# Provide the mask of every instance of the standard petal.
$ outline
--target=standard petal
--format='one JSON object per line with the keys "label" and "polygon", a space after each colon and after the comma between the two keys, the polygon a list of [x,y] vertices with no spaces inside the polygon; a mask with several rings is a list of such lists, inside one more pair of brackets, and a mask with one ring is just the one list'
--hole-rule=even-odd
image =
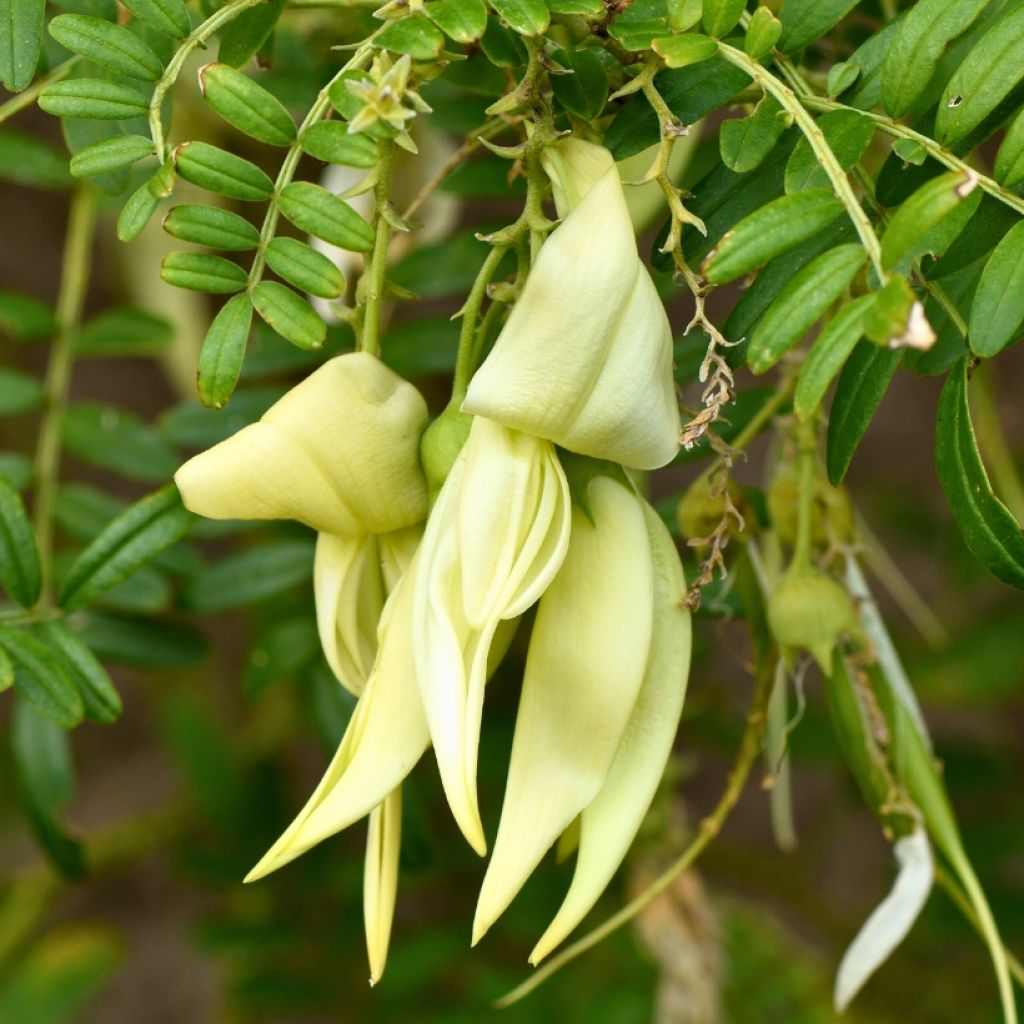
{"label": "standard petal", "polygon": [[542,247],[520,297],[493,348],[471,382],[462,409],[552,441],[575,452],[643,469],[658,468],[672,459],[678,449],[680,422],[672,371],[671,327],[650,276],[640,261],[617,170],[613,164],[591,183],[589,173],[571,177],[590,187]]}
{"label": "standard petal", "polygon": [[314,587],[318,633],[326,660],[339,681],[355,696],[361,694],[374,663],[377,645],[377,630],[385,598],[377,540],[374,536],[344,537],[322,533],[318,536],[314,566]]}
{"label": "standard petal", "polygon": [[370,984],[374,985],[380,980],[386,964],[397,892],[402,816],[402,800],[401,787],[397,787],[384,801],[370,813],[363,881],[364,925],[370,971]]}
{"label": "standard petal", "polygon": [[654,608],[651,646],[642,686],[608,776],[598,795],[583,811],[579,821],[579,851],[572,883],[562,906],[529,957],[536,964],[563,941],[590,910],[619,867],[639,829],[660,782],[673,745],[686,693],[691,651],[691,622],[683,603],[686,590],[681,564],[673,541],[657,513],[644,502],[644,511],[654,563]]}
{"label": "standard petal", "polygon": [[498,835],[481,890],[473,932],[474,944],[501,914],[548,849],[575,818],[596,797],[606,779],[640,691],[651,639],[653,604],[653,565],[644,514],[637,496],[620,484],[602,475],[589,485],[594,525],[580,511],[574,511],[569,549],[562,568],[540,602],[529,650]]}
{"label": "standard petal", "polygon": [[416,560],[387,603],[381,621],[377,661],[340,745],[321,782],[299,815],[245,879],[253,881],[279,868],[324,839],[365,816],[402,782],[427,747],[429,736],[416,685],[411,630],[412,584],[416,569]]}
{"label": "standard petal", "polygon": [[254,424],[185,463],[175,477],[186,507],[209,518],[295,519],[323,532],[344,535],[395,530],[415,524],[425,516],[427,507],[426,485],[419,462],[418,443],[427,419],[426,405],[417,390],[376,359],[364,353],[350,353],[328,361],[279,400]]}
{"label": "standard petal", "polygon": [[837,973],[834,994],[836,1012],[842,1013],[863,985],[900,944],[918,917],[932,888],[934,877],[933,859],[927,835],[923,829],[918,829],[894,843],[894,852],[900,869],[892,890],[871,914],[844,955]]}

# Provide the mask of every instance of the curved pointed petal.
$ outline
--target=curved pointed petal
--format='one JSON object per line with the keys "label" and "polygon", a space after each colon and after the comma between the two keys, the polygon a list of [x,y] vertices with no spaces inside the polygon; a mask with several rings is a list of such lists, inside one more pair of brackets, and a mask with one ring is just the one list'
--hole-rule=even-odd
{"label": "curved pointed petal", "polygon": [[678,449],[680,422],[672,371],[672,337],[668,319],[649,274],[640,261],[617,170],[611,165],[594,181],[589,174],[571,176],[588,191],[544,243],[523,290],[490,354],[471,380],[463,410],[552,441],[575,452],[643,469],[658,468],[671,460]]}
{"label": "curved pointed petal", "polygon": [[[563,560],[568,542],[568,484],[550,443],[476,419],[468,440],[442,488],[427,525],[414,605],[414,634],[420,690],[444,789],[457,823],[472,847],[482,855],[486,848],[477,799],[476,770],[484,694],[492,642],[501,620],[516,618],[545,589]],[[467,613],[467,579],[472,593],[476,620]]]}
{"label": "curved pointed petal", "polygon": [[835,985],[834,1002],[837,1012],[842,1013],[863,985],[900,944],[918,917],[932,888],[934,877],[933,859],[927,835],[921,828],[894,843],[894,852],[900,869],[892,890],[871,914],[844,955],[838,970]]}
{"label": "curved pointed petal", "polygon": [[402,816],[402,798],[401,787],[397,787],[370,814],[364,870],[363,904],[364,908],[364,925],[370,972],[370,984],[375,985],[380,979],[386,965],[397,893]]}
{"label": "curved pointed petal", "polygon": [[386,593],[393,591],[402,575],[407,571],[420,544],[423,533],[423,526],[419,524],[404,529],[377,535],[382,572]]}
{"label": "curved pointed petal", "polygon": [[426,483],[419,463],[418,444],[427,419],[426,405],[416,389],[367,353],[350,353],[330,360],[285,395],[256,423],[185,463],[174,476],[187,508],[209,518],[296,519],[319,531],[343,535],[394,530],[415,524],[427,514]]}
{"label": "curved pointed petal", "polygon": [[415,561],[387,603],[381,621],[377,661],[339,747],[324,776],[300,814],[248,875],[246,881],[256,880],[294,859],[317,843],[365,816],[402,782],[427,747],[429,736],[415,681],[411,623],[413,578],[417,570]]}
{"label": "curved pointed petal", "polygon": [[384,603],[384,593],[376,538],[371,535],[346,537],[322,533],[318,536],[314,566],[314,589],[318,632],[325,657],[337,679],[355,696],[361,694],[374,663],[377,645],[376,633]]}
{"label": "curved pointed petal", "polygon": [[691,615],[683,606],[686,590],[681,564],[673,541],[657,513],[644,502],[644,512],[654,561],[654,612],[651,646],[643,682],[634,708],[604,785],[580,817],[579,853],[571,886],[559,911],[529,957],[536,964],[563,941],[590,910],[619,867],[635,837],[659,785],[673,745],[685,697],[691,654]]}
{"label": "curved pointed petal", "polygon": [[653,566],[644,515],[638,497],[608,477],[598,477],[589,485],[595,526],[579,511],[574,511],[569,550],[561,570],[541,600],[529,650],[498,835],[481,890],[473,932],[474,944],[501,914],[549,848],[574,819],[595,798],[605,782],[637,698],[644,675],[651,638],[653,606]]}

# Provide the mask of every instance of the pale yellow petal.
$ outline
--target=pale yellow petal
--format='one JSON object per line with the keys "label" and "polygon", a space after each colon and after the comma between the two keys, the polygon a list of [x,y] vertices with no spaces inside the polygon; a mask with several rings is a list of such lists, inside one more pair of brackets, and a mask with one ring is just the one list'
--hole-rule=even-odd
{"label": "pale yellow petal", "polygon": [[499,830],[478,903],[472,941],[476,942],[505,909],[545,853],[580,812],[596,797],[607,777],[640,691],[651,639],[654,582],[651,551],[641,502],[629,489],[603,475],[589,485],[594,524],[574,509],[570,545],[564,564],[539,605],[527,661]]}
{"label": "pale yellow petal", "polygon": [[322,533],[318,536],[314,566],[314,588],[318,631],[326,660],[339,681],[355,696],[361,694],[374,663],[377,645],[377,630],[385,598],[377,541],[373,535],[346,537]]}
{"label": "pale yellow petal", "polygon": [[364,906],[364,925],[370,973],[370,984],[374,986],[380,979],[386,965],[397,893],[402,817],[402,787],[397,787],[370,814],[364,870],[363,902]]}
{"label": "pale yellow petal", "polygon": [[521,294],[490,354],[472,379],[462,409],[552,441],[573,451],[644,470],[667,464],[677,452],[680,422],[672,370],[672,333],[666,314],[649,274],[640,261],[617,170],[607,155],[607,169],[593,181],[589,173],[577,176],[588,190],[542,247]]}
{"label": "pale yellow petal", "polygon": [[377,661],[340,745],[321,782],[299,815],[245,879],[253,881],[284,865],[319,842],[365,816],[402,782],[427,747],[429,736],[416,685],[411,631],[412,581],[416,568],[416,560],[387,602],[381,621]]}
{"label": "pale yellow petal", "polygon": [[376,359],[364,353],[350,353],[330,360],[281,398],[257,423],[188,461],[174,476],[188,509],[210,518],[295,519],[319,531],[341,535],[391,531],[412,525],[426,516],[426,485],[419,462],[418,443],[427,419],[426,405],[417,390]]}
{"label": "pale yellow petal", "polygon": [[[492,643],[501,621],[517,617],[546,588],[564,558],[569,536],[569,487],[550,443],[518,434],[497,425],[475,421],[468,441],[439,494],[423,537],[421,570],[417,577],[413,625],[419,687],[444,790],[456,821],[473,848],[482,855],[487,849],[478,808],[476,773],[483,703]],[[474,590],[473,610],[484,617],[475,621],[467,614],[466,580]]]}
{"label": "pale yellow petal", "polygon": [[625,856],[638,831],[659,784],[672,748],[685,698],[691,653],[691,614],[684,608],[685,582],[675,544],[658,515],[645,502],[644,511],[654,561],[654,614],[650,652],[640,693],[604,785],[580,817],[579,851],[572,883],[561,908],[531,954],[530,961],[537,964],[575,928],[601,895]]}
{"label": "pale yellow petal", "polygon": [[382,572],[386,592],[390,593],[410,566],[423,535],[423,527],[421,523],[411,527],[378,535],[378,540]]}

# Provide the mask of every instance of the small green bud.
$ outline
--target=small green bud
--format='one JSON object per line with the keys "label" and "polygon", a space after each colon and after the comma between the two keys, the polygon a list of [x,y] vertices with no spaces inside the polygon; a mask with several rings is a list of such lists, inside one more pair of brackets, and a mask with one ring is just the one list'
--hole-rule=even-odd
{"label": "small green bud", "polygon": [[[848,495],[844,489],[833,487],[822,476],[814,480],[811,530],[813,544],[823,546],[835,541],[849,541],[853,534],[853,514]],[[768,489],[767,500],[770,517],[777,533],[784,543],[792,545],[796,540],[799,499],[798,472],[796,466],[787,466],[775,475]]]}
{"label": "small green bud", "polygon": [[769,598],[767,612],[769,625],[785,659],[789,661],[794,650],[806,650],[813,656],[825,674],[830,672],[834,648],[843,634],[856,626],[856,612],[850,596],[836,581],[819,570],[790,568],[777,582]]}
{"label": "small green bud", "polygon": [[462,412],[456,405],[450,404],[429,426],[422,436],[420,443],[420,459],[427,482],[429,502],[433,504],[469,434],[472,416]]}
{"label": "small green bud", "polygon": [[[683,494],[676,509],[676,516],[682,537],[688,542],[705,539],[713,533],[726,515],[726,491],[716,496],[711,493],[708,480],[702,475]],[[727,485],[727,492],[733,506],[741,513],[749,531],[752,517],[747,514],[748,510],[739,485],[730,479]],[[738,532],[738,523],[734,516],[729,516],[729,532],[732,537]]]}

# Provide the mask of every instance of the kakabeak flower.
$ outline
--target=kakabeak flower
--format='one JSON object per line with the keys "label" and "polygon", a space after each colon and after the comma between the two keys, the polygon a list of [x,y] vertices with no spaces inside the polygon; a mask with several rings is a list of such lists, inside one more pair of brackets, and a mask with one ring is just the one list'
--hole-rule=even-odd
{"label": "kakabeak flower", "polygon": [[[408,767],[393,776],[393,785],[376,786],[351,820],[370,815],[364,882],[364,915],[372,981],[380,977],[386,959],[396,892],[401,825],[401,779],[425,748],[427,735],[414,688],[410,688],[412,714],[387,704],[387,687],[371,681],[377,654],[378,625],[388,620],[384,604],[412,560],[427,509],[426,482],[419,465],[418,446],[428,415],[418,391],[369,354],[351,353],[328,361],[271,407],[260,420],[184,464],[174,477],[186,506],[196,513],[215,519],[294,519],[319,531],[314,569],[317,624],[326,659],[342,684],[360,699],[350,728],[326,778],[303,813],[250,875],[254,879],[286,862],[323,836],[302,843],[316,824],[304,825],[327,782],[356,758],[361,731],[354,726],[382,707],[387,717],[410,728],[392,730],[391,738],[404,746]],[[364,746],[363,761],[381,752]],[[387,664],[403,660],[392,651]]]}

